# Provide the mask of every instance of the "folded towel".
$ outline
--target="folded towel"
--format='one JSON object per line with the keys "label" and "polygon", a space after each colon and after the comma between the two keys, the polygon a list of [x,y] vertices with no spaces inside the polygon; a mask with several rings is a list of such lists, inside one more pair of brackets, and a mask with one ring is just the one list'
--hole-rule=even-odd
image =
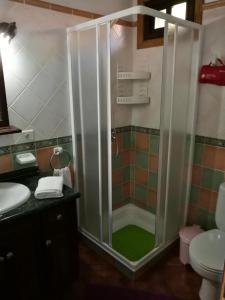
{"label": "folded towel", "polygon": [[72,188],[72,184],[71,173],[69,167],[63,167],[65,168],[58,169],[54,169],[53,174],[55,176],[62,176],[63,180],[63,184],[71,188]]}
{"label": "folded towel", "polygon": [[37,188],[36,189],[35,194],[34,194],[37,199],[54,198],[58,198],[63,197],[62,188],[63,190],[63,180],[61,176],[51,176],[47,177],[44,177],[40,179],[39,179]]}

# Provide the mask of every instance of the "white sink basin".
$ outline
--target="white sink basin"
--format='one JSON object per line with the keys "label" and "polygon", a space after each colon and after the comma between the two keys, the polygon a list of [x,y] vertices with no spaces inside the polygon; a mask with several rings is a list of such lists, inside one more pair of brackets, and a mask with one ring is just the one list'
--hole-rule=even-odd
{"label": "white sink basin", "polygon": [[29,189],[25,186],[21,184],[8,182],[4,182],[0,183],[0,214],[2,214],[17,207],[26,202],[29,198],[31,193]]}

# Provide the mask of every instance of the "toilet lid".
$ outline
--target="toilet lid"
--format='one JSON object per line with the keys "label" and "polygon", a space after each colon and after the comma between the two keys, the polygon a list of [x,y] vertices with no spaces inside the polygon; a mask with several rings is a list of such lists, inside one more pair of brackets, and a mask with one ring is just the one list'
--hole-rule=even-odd
{"label": "toilet lid", "polygon": [[223,271],[225,259],[225,233],[217,229],[213,229],[215,230],[210,230],[200,234],[194,238],[191,242],[190,247],[190,257],[192,258],[206,269],[217,271]]}

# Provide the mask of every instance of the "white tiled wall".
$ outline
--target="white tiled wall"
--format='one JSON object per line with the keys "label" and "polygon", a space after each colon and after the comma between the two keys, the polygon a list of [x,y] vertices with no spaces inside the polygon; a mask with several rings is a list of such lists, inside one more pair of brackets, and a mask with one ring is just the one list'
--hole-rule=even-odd
{"label": "white tiled wall", "polygon": [[113,25],[111,32],[111,78],[112,100],[112,127],[121,127],[131,125],[131,107],[128,105],[118,105],[116,102],[116,98],[122,90],[123,94],[125,91],[129,93],[127,85],[122,85],[117,79],[117,68],[121,71],[125,70],[129,71],[130,67],[132,70],[132,64],[133,60],[132,53],[132,41],[133,37],[132,33],[133,29],[118,25]]}
{"label": "white tiled wall", "polygon": [[[85,19],[27,5],[1,0],[0,3],[0,20],[8,22],[14,21],[17,23],[18,33],[9,46],[2,46],[2,55],[10,122],[14,125],[22,129],[34,128],[35,140],[46,139],[71,134],[70,117],[68,90],[68,82],[66,48],[66,35],[65,28],[85,21]],[[22,134],[0,136],[0,146],[17,143],[26,142]]]}
{"label": "white tiled wall", "polygon": [[[71,134],[69,110],[65,27],[84,22],[84,18],[76,17],[44,9],[12,2],[5,0],[0,0],[0,20],[5,21],[17,21],[18,33],[4,54],[3,48],[3,59],[9,115],[12,124],[22,129],[34,128],[35,140],[44,139]],[[127,28],[116,25],[115,30],[112,31],[112,71],[113,75],[112,90],[112,116],[113,126],[134,125],[155,128],[159,128],[159,121],[161,94],[161,69],[162,47],[136,50],[136,29]],[[197,134],[225,139],[225,88],[211,85],[201,85],[197,125]],[[152,75],[149,85],[149,93],[152,103],[148,106],[140,106],[130,107],[116,104],[117,87],[116,74],[117,64],[122,65],[128,70],[143,69],[149,69]],[[204,13],[205,32],[203,50],[203,63],[207,63],[217,55],[225,60],[225,41],[224,37],[225,17],[225,8],[219,8]],[[0,137],[0,146],[26,141],[21,134]]]}
{"label": "white tiled wall", "polygon": [[[132,111],[132,116],[131,123],[132,125],[145,127],[158,129],[160,125],[160,116],[161,94],[162,72],[162,66],[163,48],[162,46],[143,49],[137,49],[136,34],[137,36],[136,29],[134,29],[133,48],[133,69],[137,71],[143,71],[150,72],[151,76],[150,80],[144,83],[147,87],[147,94],[150,98],[150,105],[139,105],[133,106]],[[141,88],[141,82],[134,82],[134,91],[137,87],[137,90]]]}
{"label": "white tiled wall", "polygon": [[[136,47],[136,29],[131,29],[132,33],[128,31],[122,33],[125,35],[134,35],[130,38],[126,37],[126,41],[130,45],[121,50],[124,53],[119,55],[124,59],[125,70],[141,70],[145,71],[150,70],[151,74],[151,79],[149,82],[149,94],[151,98],[151,105],[143,105],[129,106],[125,108],[121,105],[117,105],[113,110],[116,111],[116,126],[123,126],[130,122],[132,125],[155,128],[159,128],[160,120],[161,85],[162,47],[156,47],[138,50]],[[225,139],[225,87],[221,87],[213,85],[204,85],[200,84],[196,134],[211,137]],[[225,61],[225,36],[224,32],[225,24],[225,7],[212,10],[205,11],[203,17],[203,23],[205,27],[202,56],[202,63],[207,64],[216,57],[220,57]],[[130,63],[127,57],[130,52],[132,52],[132,58]]]}
{"label": "white tiled wall", "polygon": [[[113,127],[117,127],[131,125],[153,128],[159,129],[160,119],[161,87],[162,67],[162,47],[157,47],[142,49],[137,49],[137,33],[136,28],[125,28],[118,25],[118,35],[115,34],[115,27],[113,27],[111,40],[113,45],[112,50],[112,121]],[[142,87],[147,90],[147,94],[151,99],[151,104],[131,105],[126,105],[116,104],[116,95],[125,96],[140,95]],[[142,71],[151,72],[151,79],[144,82],[139,80],[137,81],[124,80],[120,81],[116,81],[117,64],[120,71]]]}
{"label": "white tiled wall", "polygon": [[[222,87],[214,85],[204,84],[200,84],[199,110],[198,108],[197,130],[197,134],[205,136],[214,137],[218,138],[225,139],[225,87]],[[202,63],[207,65],[211,60],[215,60],[216,57],[221,57],[225,63],[225,7],[223,7],[203,12],[204,16],[203,20],[205,25],[203,48]]]}

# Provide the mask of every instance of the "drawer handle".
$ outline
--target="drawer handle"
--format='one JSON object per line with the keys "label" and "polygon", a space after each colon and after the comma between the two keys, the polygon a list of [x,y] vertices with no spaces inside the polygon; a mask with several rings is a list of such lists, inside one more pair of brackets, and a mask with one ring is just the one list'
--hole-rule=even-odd
{"label": "drawer handle", "polygon": [[0,256],[0,263],[2,263],[6,260],[5,259],[4,257]]}
{"label": "drawer handle", "polygon": [[63,219],[63,215],[62,214],[58,214],[56,218],[58,222],[59,221]]}
{"label": "drawer handle", "polygon": [[51,240],[46,240],[46,246],[49,247],[51,246],[52,242]]}
{"label": "drawer handle", "polygon": [[6,259],[9,260],[11,260],[14,256],[13,252],[8,252],[6,255]]}

